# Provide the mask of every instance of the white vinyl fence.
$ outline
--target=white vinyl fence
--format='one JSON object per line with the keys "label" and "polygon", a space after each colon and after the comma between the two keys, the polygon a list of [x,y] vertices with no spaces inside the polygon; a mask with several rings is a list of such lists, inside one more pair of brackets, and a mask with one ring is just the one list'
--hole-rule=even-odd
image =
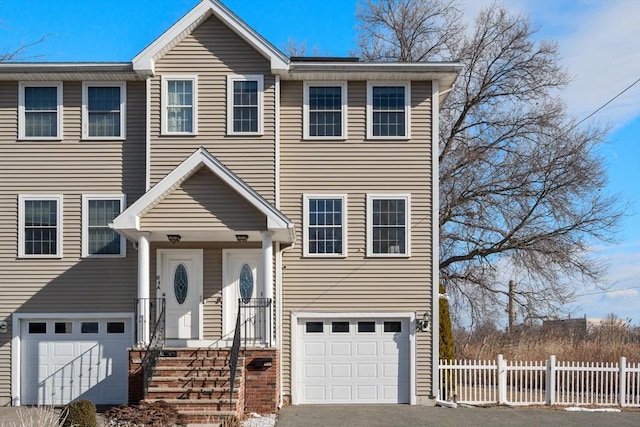
{"label": "white vinyl fence", "polygon": [[552,355],[546,362],[507,361],[499,354],[497,360],[440,360],[439,372],[440,398],[444,400],[454,400],[460,403],[477,404],[543,405],[614,405],[640,407],[640,363],[628,363],[623,356],[618,363],[568,362],[556,361],[556,357]]}

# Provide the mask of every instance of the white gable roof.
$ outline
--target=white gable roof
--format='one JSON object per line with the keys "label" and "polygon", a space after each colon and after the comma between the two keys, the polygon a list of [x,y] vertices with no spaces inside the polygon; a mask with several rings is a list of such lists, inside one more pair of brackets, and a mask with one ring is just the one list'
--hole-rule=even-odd
{"label": "white gable roof", "polygon": [[202,167],[208,168],[212,173],[246,200],[257,210],[265,215],[267,229],[273,231],[285,231],[290,242],[295,240],[294,224],[282,213],[261,196],[247,184],[210,154],[203,146],[196,151],[173,170],[128,208],[112,221],[111,227],[115,230],[129,238],[135,240],[138,231],[143,231],[140,227],[140,220],[143,215],[148,212]]}
{"label": "white gable roof", "polygon": [[188,36],[197,27],[208,18],[213,15],[223,22],[239,36],[271,62],[272,71],[288,69],[288,60],[286,56],[251,28],[241,19],[225,6],[217,0],[202,0],[199,4],[142,51],[132,61],[134,71],[143,71],[154,72],[155,62]]}

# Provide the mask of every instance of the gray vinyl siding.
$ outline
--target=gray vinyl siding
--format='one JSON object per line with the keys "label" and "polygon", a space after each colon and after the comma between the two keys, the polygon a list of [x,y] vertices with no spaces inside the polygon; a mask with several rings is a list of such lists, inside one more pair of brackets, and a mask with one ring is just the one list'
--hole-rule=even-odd
{"label": "gray vinyl siding", "polygon": [[[67,81],[63,82],[63,102],[64,141],[17,141],[18,119],[18,82],[2,82],[0,84],[0,237],[3,242],[0,246],[0,319],[11,323],[12,313],[133,312],[133,300],[136,296],[137,252],[128,244],[126,258],[107,259],[81,258],[81,211],[83,194],[126,194],[128,203],[132,203],[144,192],[145,162],[145,82],[127,82],[127,139],[123,141],[81,141],[81,115],[82,81]],[[63,259],[18,259],[18,198],[20,194],[54,194],[63,196]],[[0,405],[10,400],[11,344],[12,329],[6,334],[0,334]]]}
{"label": "gray vinyl siding", "polygon": [[[180,230],[191,231],[196,231],[205,229],[213,231],[230,230],[235,231],[266,230],[266,219],[264,215],[227,185],[205,168],[201,169],[193,175],[146,214],[141,218],[141,228],[150,231],[174,229],[178,226]],[[177,225],[176,218],[186,218]]]}
{"label": "gray vinyl siding", "polygon": [[[295,248],[284,252],[283,321],[283,366],[285,395],[291,392],[290,317],[291,311],[342,312],[415,312],[420,318],[431,306],[431,247],[432,243],[431,222],[431,88],[429,82],[411,82],[411,141],[366,140],[366,81],[348,81],[348,141],[318,141],[302,140],[302,121],[303,87],[302,82],[282,82],[281,103],[281,211],[299,226]],[[305,193],[347,194],[348,216],[348,258],[302,257],[303,238],[302,198]],[[411,258],[367,258],[366,253],[366,197],[375,193],[411,194]],[[429,334],[417,332],[417,396],[430,395],[431,365]]]}
{"label": "gray vinyl siding", "polygon": [[[275,79],[270,73],[270,62],[262,56],[216,18],[212,16],[156,63],[156,75],[151,81],[151,185],[155,184],[200,146],[204,146],[207,150],[265,198],[273,203],[275,195],[275,147],[274,124]],[[227,76],[233,74],[258,74],[264,76],[263,136],[227,136],[226,125],[227,117]],[[198,134],[194,136],[161,136],[161,75],[198,75]]]}

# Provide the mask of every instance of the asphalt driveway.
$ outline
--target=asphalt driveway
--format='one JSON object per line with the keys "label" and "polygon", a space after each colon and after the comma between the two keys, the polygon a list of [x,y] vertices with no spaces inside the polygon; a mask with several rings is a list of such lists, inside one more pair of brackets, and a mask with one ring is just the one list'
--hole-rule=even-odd
{"label": "asphalt driveway", "polygon": [[434,407],[399,405],[301,405],[284,407],[279,411],[276,427],[329,427],[334,426],[347,427],[367,427],[378,426],[382,427],[409,426],[449,426],[458,427],[481,426],[518,426],[522,427],[555,426],[570,427],[605,426],[640,427],[640,412],[607,413],[603,412],[568,412],[560,409],[538,408],[515,408],[503,407],[481,408],[466,408],[460,407],[453,409]]}

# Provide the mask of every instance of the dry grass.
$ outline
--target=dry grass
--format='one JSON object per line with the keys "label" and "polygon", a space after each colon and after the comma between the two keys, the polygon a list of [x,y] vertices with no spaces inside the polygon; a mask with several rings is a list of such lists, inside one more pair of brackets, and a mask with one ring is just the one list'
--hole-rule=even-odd
{"label": "dry grass", "polygon": [[0,427],[32,427],[36,426],[41,427],[59,427],[63,425],[67,414],[58,414],[53,407],[47,406],[39,406],[37,407],[20,407],[16,409],[17,421],[0,421]]}
{"label": "dry grass", "polygon": [[628,363],[640,363],[640,330],[630,328],[626,326],[604,326],[597,328],[590,332],[546,330],[540,327],[533,326],[521,329],[511,334],[507,334],[494,330],[473,336],[467,334],[463,332],[456,332],[456,359],[495,359],[498,354],[502,354],[508,360],[544,361],[551,355],[555,355],[557,360],[583,362],[619,362],[621,357],[626,357]]}

